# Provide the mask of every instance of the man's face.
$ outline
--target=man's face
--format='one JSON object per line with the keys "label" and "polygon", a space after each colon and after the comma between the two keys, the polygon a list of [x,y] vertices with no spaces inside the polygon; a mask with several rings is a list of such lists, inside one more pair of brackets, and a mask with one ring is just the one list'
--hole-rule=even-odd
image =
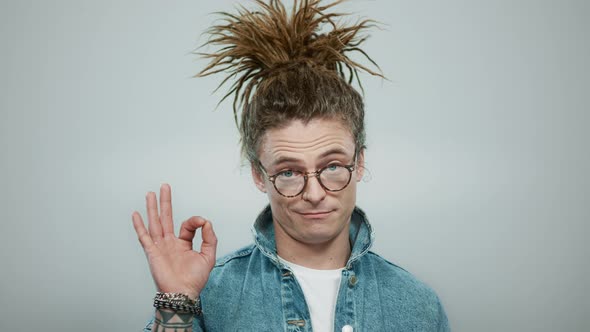
{"label": "man's face", "polygon": [[[275,225],[281,228],[275,231],[286,234],[288,238],[303,243],[312,245],[327,243],[348,230],[348,223],[356,202],[356,184],[362,178],[364,162],[364,154],[361,150],[350,182],[346,188],[337,192],[331,192],[324,189],[320,184],[317,177],[310,176],[302,194],[290,198],[280,195],[266,176],[259,174],[253,166],[252,174],[257,187],[268,194]],[[314,119],[307,124],[295,119],[286,127],[269,130],[263,138],[259,155],[260,162],[270,176],[288,170],[303,172],[313,172],[331,164],[346,165],[353,164],[355,148],[354,140],[349,130],[338,120],[324,119]]]}

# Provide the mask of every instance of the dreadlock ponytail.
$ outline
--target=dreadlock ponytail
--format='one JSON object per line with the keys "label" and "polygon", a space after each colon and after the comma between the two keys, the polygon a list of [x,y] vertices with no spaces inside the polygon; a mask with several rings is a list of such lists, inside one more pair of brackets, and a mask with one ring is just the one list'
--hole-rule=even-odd
{"label": "dreadlock ponytail", "polygon": [[358,74],[359,70],[381,77],[381,73],[352,60],[346,55],[352,52],[360,53],[379,70],[375,62],[359,47],[367,38],[360,34],[377,23],[371,20],[362,20],[351,26],[341,26],[337,20],[345,15],[328,11],[344,0],[338,0],[323,6],[320,0],[294,0],[290,14],[279,0],[254,0],[258,10],[251,11],[240,5],[236,14],[221,12],[221,23],[207,30],[210,37],[206,44],[218,47],[213,53],[198,53],[211,61],[196,77],[202,77],[222,72],[227,75],[217,89],[234,79],[231,86],[220,102],[233,95],[233,108],[236,124],[240,130],[243,156],[256,165],[258,160],[258,148],[263,135],[269,129],[281,127],[296,119],[307,122],[315,118],[333,118],[341,120],[352,132],[358,152],[365,146],[364,109],[361,95],[351,86],[355,80],[362,89]]}

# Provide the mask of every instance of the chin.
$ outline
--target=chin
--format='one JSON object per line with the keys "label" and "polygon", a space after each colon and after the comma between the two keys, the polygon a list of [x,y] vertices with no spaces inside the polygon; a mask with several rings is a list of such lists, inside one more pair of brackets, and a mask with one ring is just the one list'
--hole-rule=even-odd
{"label": "chin", "polygon": [[339,224],[338,218],[327,218],[315,219],[303,218],[303,219],[300,225],[305,228],[301,232],[304,241],[303,242],[311,244],[319,244],[328,242],[338,237],[345,228],[347,224]]}
{"label": "chin", "polygon": [[337,234],[330,233],[327,233],[323,234],[305,234],[303,238],[299,241],[310,245],[321,245],[330,242],[336,238],[337,238]]}

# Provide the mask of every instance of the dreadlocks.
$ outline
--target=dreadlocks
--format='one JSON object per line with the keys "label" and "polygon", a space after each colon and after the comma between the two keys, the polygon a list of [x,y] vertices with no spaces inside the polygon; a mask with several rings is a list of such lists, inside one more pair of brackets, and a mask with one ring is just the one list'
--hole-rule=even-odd
{"label": "dreadlocks", "polygon": [[[196,76],[201,77],[222,72],[228,74],[216,90],[233,78],[234,82],[219,103],[233,94],[234,117],[241,135],[242,153],[254,166],[258,164],[258,149],[263,135],[268,129],[284,127],[292,120],[298,119],[306,123],[315,118],[329,118],[341,120],[353,134],[358,152],[365,148],[364,108],[361,95],[351,86],[355,80],[363,90],[358,75],[359,69],[377,76],[382,75],[350,59],[347,54],[351,52],[359,52],[378,68],[375,62],[358,46],[368,38],[359,36],[361,32],[375,25],[373,20],[363,20],[351,26],[340,26],[336,20],[346,14],[327,12],[344,0],[339,0],[326,5],[320,5],[321,0],[295,0],[290,14],[279,0],[254,0],[260,9],[252,12],[240,5],[236,14],[221,12],[221,24],[215,25],[208,31],[210,37],[207,44],[219,47],[214,53],[199,53],[211,62]],[[241,121],[237,120],[241,110]],[[323,29],[329,32],[320,33]]]}

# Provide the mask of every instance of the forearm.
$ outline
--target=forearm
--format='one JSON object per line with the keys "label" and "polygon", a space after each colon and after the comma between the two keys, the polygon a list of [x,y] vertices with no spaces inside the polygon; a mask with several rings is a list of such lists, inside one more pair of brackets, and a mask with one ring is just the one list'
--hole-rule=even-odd
{"label": "forearm", "polygon": [[152,331],[157,332],[193,332],[193,322],[195,318],[194,314],[190,313],[179,313],[174,311],[170,309],[163,309],[156,309],[154,322],[152,326]]}

